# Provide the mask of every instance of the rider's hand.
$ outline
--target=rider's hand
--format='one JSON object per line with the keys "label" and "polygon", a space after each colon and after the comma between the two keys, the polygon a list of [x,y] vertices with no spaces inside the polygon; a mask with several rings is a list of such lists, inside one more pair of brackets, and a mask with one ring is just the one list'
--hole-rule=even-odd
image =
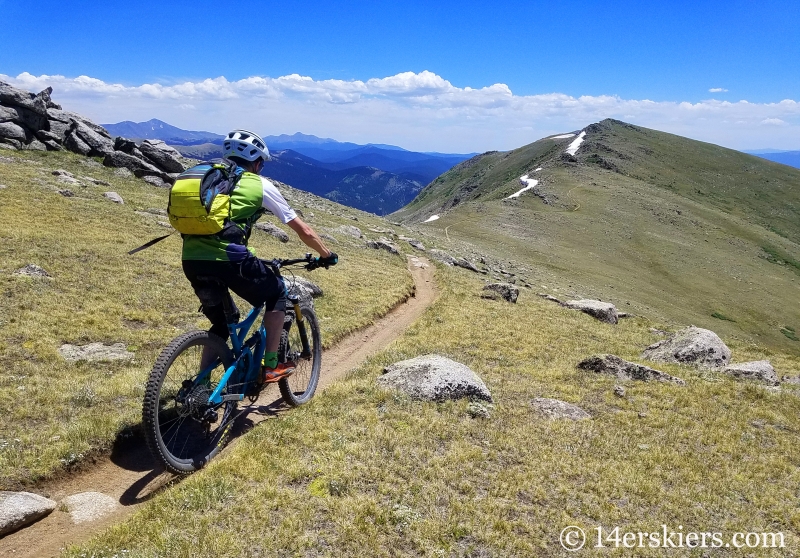
{"label": "rider's hand", "polygon": [[338,255],[332,251],[329,256],[325,257],[318,257],[317,260],[318,264],[326,268],[330,266],[338,264]]}

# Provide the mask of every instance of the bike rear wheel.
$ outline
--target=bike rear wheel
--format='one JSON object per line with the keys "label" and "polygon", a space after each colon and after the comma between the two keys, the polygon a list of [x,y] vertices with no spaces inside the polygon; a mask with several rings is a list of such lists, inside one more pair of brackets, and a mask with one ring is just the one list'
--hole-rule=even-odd
{"label": "bike rear wheel", "polygon": [[299,406],[309,401],[314,395],[320,375],[322,351],[321,338],[318,321],[313,309],[303,306],[301,310],[303,319],[300,324],[294,316],[294,312],[288,310],[287,315],[290,319],[287,320],[282,333],[279,354],[281,361],[293,360],[296,364],[295,372],[290,376],[279,381],[280,392],[285,402],[291,406]]}
{"label": "bike rear wheel", "polygon": [[[226,442],[237,402],[225,402],[217,406],[208,405],[208,399],[233,359],[230,349],[222,339],[205,331],[193,331],[175,338],[162,352],[155,363],[146,386],[142,416],[145,436],[150,452],[170,471],[177,474],[187,474],[201,468],[220,451]],[[204,352],[208,352],[211,364],[201,377],[200,364]]]}

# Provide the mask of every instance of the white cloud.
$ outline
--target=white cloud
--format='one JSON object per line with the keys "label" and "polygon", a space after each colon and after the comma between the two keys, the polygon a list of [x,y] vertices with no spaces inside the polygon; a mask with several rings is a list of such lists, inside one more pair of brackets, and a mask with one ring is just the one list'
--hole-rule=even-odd
{"label": "white cloud", "polygon": [[34,92],[52,85],[54,99],[69,110],[77,111],[100,123],[159,118],[181,128],[222,132],[235,127],[255,129],[266,135],[300,131],[343,141],[389,143],[416,150],[471,151],[515,148],[546,136],[577,130],[605,118],[614,118],[735,148],[751,148],[763,145],[787,149],[800,147],[800,102],[788,99],[773,103],[730,102],[711,99],[695,103],[628,99],[608,95],[575,97],[557,92],[523,96],[514,94],[508,86],[500,83],[481,88],[457,87],[433,72],[422,71],[366,80],[320,80],[294,74],[274,78],[256,76],[234,81],[221,77],[170,84],[125,85],[110,83],[87,76],[75,77],[21,74],[13,78],[0,74],[0,80]]}
{"label": "white cloud", "polygon": [[710,88],[708,91],[712,93],[728,92],[728,89],[722,88]]}

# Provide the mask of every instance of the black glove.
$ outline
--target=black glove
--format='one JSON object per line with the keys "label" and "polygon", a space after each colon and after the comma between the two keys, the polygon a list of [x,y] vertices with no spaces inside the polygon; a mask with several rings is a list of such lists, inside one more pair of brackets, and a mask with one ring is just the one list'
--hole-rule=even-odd
{"label": "black glove", "polygon": [[317,260],[318,265],[326,268],[326,269],[330,266],[338,264],[338,255],[332,251],[328,257],[318,257]]}

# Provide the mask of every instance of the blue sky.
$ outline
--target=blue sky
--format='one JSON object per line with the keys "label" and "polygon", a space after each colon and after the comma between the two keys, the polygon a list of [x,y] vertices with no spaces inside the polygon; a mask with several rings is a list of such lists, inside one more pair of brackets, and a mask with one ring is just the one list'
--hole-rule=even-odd
{"label": "blue sky", "polygon": [[[41,1],[33,4],[0,0],[3,20],[15,23],[0,34],[0,72],[16,85],[53,84],[57,100],[100,121],[159,118],[180,126],[221,130],[251,118],[266,133],[306,132],[344,140],[394,143],[415,149],[460,150],[509,149],[549,133],[583,127],[583,118],[611,116],[737,148],[775,147],[800,150],[800,115],[796,105],[776,105],[785,99],[800,102],[800,1],[792,1],[558,2],[293,2],[134,2]],[[312,79],[314,92],[264,86],[250,97],[245,86],[229,88],[226,93],[171,90],[154,94],[151,85],[166,87],[224,77],[229,84],[252,78],[274,79],[295,74]],[[363,91],[340,98],[341,82],[367,83],[400,75],[408,76],[417,86]],[[81,76],[130,89],[115,92],[69,82]],[[504,84],[512,97],[497,89],[484,93],[478,103],[470,92]],[[441,81],[417,78],[426,71]],[[592,108],[575,109],[584,97]],[[385,116],[395,108],[400,122]],[[442,94],[459,97],[444,104]],[[681,110],[681,103],[691,103],[694,108]]]}

